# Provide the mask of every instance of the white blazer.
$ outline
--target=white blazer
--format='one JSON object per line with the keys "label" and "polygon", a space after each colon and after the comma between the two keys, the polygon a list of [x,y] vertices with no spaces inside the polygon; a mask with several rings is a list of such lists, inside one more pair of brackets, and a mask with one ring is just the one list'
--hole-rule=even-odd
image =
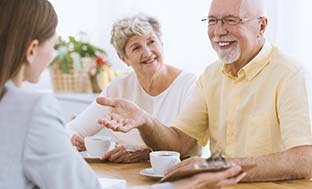
{"label": "white blazer", "polygon": [[10,80],[5,86],[5,91],[0,100],[0,189],[28,189],[32,188],[71,189],[101,188],[96,176],[87,164],[81,157],[77,151],[73,149],[65,130],[64,125],[57,102],[53,95],[36,93],[17,88]]}

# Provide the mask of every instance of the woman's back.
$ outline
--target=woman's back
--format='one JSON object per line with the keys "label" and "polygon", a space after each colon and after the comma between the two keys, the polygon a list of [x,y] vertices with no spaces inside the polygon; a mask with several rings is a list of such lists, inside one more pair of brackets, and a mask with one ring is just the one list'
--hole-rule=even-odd
{"label": "woman's back", "polygon": [[0,188],[33,188],[37,187],[44,188],[100,188],[95,175],[88,166],[71,145],[63,125],[56,99],[51,95],[30,92],[22,89],[16,88],[12,82],[7,82],[4,94],[0,101],[0,141],[1,145],[0,150],[0,165],[1,169],[0,176]]}

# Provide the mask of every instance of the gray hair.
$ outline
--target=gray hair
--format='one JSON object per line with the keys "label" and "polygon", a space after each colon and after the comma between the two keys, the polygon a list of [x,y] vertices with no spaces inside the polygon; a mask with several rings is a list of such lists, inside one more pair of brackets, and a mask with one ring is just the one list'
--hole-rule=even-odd
{"label": "gray hair", "polygon": [[113,25],[111,33],[111,43],[119,54],[126,56],[125,49],[125,47],[127,42],[129,38],[136,35],[141,36],[143,36],[152,33],[150,32],[155,32],[156,35],[161,42],[161,36],[160,25],[157,19],[154,18],[143,14],[139,14],[131,17],[127,17],[117,21]]}

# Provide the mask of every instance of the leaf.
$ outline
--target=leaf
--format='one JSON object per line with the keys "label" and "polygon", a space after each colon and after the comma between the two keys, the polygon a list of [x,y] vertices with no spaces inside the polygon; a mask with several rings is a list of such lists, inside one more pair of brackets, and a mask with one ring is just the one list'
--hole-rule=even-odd
{"label": "leaf", "polygon": [[60,37],[59,37],[58,41],[54,47],[57,53],[57,54],[56,58],[52,61],[55,63],[59,63],[60,64],[60,68],[63,72],[64,73],[69,73],[70,65],[68,65],[72,62],[74,63],[76,68],[80,70],[82,69],[82,63],[81,58],[86,57],[95,57],[99,55],[100,54],[105,54],[106,56],[106,52],[102,49],[91,44],[87,42],[76,40],[74,36],[69,36],[67,41],[66,41]]}

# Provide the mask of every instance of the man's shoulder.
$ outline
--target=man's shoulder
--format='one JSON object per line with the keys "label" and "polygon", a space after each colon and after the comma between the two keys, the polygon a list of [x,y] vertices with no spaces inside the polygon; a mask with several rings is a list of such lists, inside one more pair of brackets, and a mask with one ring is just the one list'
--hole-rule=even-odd
{"label": "man's shoulder", "polygon": [[297,60],[293,57],[283,52],[276,47],[273,47],[273,53],[271,61],[273,67],[275,67],[278,71],[280,73],[291,73],[300,72],[304,70],[303,65],[300,61]]}

